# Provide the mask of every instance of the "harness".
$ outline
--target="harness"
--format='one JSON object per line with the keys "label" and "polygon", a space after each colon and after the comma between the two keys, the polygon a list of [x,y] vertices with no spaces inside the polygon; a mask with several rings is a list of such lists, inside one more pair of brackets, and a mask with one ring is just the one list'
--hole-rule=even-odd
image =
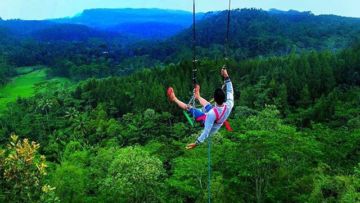
{"label": "harness", "polygon": [[[221,114],[220,116],[218,109],[216,108],[218,107],[213,107],[214,112],[216,116],[216,118],[215,123],[217,124],[221,124],[220,122],[223,118],[225,115],[226,109],[227,111],[227,107],[228,106],[224,105],[224,109],[222,113]],[[225,119],[224,123],[223,123],[227,131],[229,131],[230,132],[234,130],[231,128],[230,123],[226,120]],[[204,115],[197,118],[196,121],[201,122],[205,122],[206,118],[206,114],[204,114]]]}
{"label": "harness", "polygon": [[[218,110],[215,106],[213,109],[215,113],[216,117],[215,123],[219,124],[219,121],[224,117],[226,110],[227,106],[225,104],[224,109],[221,115],[220,116]],[[234,130],[231,128],[230,124],[226,119],[223,124],[225,125],[226,130],[230,132]]]}
{"label": "harness", "polygon": [[217,108],[215,106],[213,109],[215,113],[216,117],[215,123],[219,124],[219,121],[224,117],[226,110],[227,106],[225,105],[224,104],[224,109],[221,115],[219,115],[219,112]]}

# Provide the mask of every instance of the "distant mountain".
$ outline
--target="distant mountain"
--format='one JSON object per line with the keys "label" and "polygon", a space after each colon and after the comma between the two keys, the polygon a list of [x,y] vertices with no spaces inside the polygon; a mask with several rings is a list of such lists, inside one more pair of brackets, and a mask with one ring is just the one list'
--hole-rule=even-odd
{"label": "distant mountain", "polygon": [[181,25],[173,24],[169,23],[155,22],[145,22],[141,23],[125,23],[114,26],[107,29],[106,30],[113,32],[117,32],[126,34],[130,36],[132,36],[139,39],[149,39],[147,40],[154,39],[152,40],[157,39],[159,40],[168,38],[175,35],[184,30],[188,28]]}
{"label": "distant mountain", "polygon": [[[12,20],[0,21],[0,37],[14,37],[30,38],[45,42],[58,41],[85,41],[96,38],[100,40],[91,40],[89,44],[95,41],[103,43],[117,51],[110,52],[120,58],[129,58],[133,57],[144,58],[157,62],[175,62],[191,58],[192,30],[192,16],[191,12],[154,9],[91,9],[71,18],[42,21],[32,21]],[[256,9],[237,9],[231,11],[230,38],[230,55],[237,60],[251,57],[281,55],[285,55],[293,51],[300,52],[304,50],[327,50],[334,51],[346,47],[360,37],[360,19],[341,17],[333,15],[315,15],[310,12],[288,11],[282,11],[274,9],[267,11]],[[227,11],[221,12],[212,12],[197,15],[197,21],[196,33],[199,58],[207,57],[219,60],[223,59],[224,51],[224,44],[226,33]],[[11,40],[1,40],[7,42]]]}
{"label": "distant mountain", "polygon": [[[79,24],[88,26],[93,28],[122,33],[126,35],[130,35],[145,39],[163,39],[178,33],[183,30],[191,26],[192,22],[192,14],[191,12],[175,10],[151,9],[92,9],[88,10],[84,10],[81,14],[71,18],[54,19],[53,22],[62,23]],[[197,19],[200,20],[204,14],[198,12]]]}
{"label": "distant mountain", "polygon": [[30,20],[0,20],[0,28],[8,30],[11,34],[18,36],[22,36],[23,37],[29,35],[34,32],[37,31],[48,28],[56,24],[56,23],[50,21]]}
{"label": "distant mountain", "polygon": [[[239,9],[231,11],[230,40],[231,55],[237,59],[260,56],[279,55],[287,54],[293,50],[301,51],[304,50],[337,50],[346,47],[356,39],[360,37],[360,19],[343,17],[331,15],[315,15],[310,12],[286,11],[273,10],[269,11],[254,9]],[[197,25],[197,45],[199,48],[199,55],[212,58],[217,57],[222,58],[224,51],[224,43],[226,34],[227,12],[225,11],[205,16]],[[192,29],[190,28],[157,46],[148,46],[147,48],[137,49],[139,54],[167,57],[166,59],[173,59],[180,55],[187,57],[185,50],[191,48],[192,34]],[[159,58],[162,60],[166,58]]]}
{"label": "distant mountain", "polygon": [[[192,25],[192,13],[185,11],[156,9],[92,9],[85,10],[80,14],[70,18],[66,18],[45,20],[0,20],[0,29],[5,29],[15,36],[20,38],[33,37],[39,40],[52,40],[59,39],[64,40],[71,39],[81,40],[93,37],[107,38],[112,36],[116,37],[116,35],[122,36],[126,36],[133,41],[142,40],[163,40],[173,36],[188,28]],[[197,13],[197,20],[201,20],[205,14]],[[55,36],[50,36],[51,33]],[[49,34],[49,36],[44,35]]]}
{"label": "distant mountain", "polygon": [[10,32],[7,30],[9,29],[3,28],[0,27],[0,44],[3,45],[3,46],[0,46],[0,51],[4,51],[1,48],[8,42],[10,38]]}
{"label": "distant mountain", "polygon": [[293,10],[285,11],[273,8],[268,11],[268,13],[272,14],[283,15],[292,15],[296,16],[307,15],[312,15],[314,14],[310,11],[301,12],[296,10]]}
{"label": "distant mountain", "polygon": [[116,37],[116,34],[107,32],[103,32],[87,27],[88,26],[69,24],[57,24],[50,27],[40,30],[33,32],[32,35],[35,39],[42,41],[85,41],[91,38],[97,38],[108,39]]}
{"label": "distant mountain", "polygon": [[85,24],[89,26],[99,27],[103,27],[103,28],[115,26],[119,24],[137,23],[156,22],[168,23],[173,24],[185,26],[190,26],[192,22],[192,13],[184,11],[174,10],[152,9],[88,9],[90,10],[85,10],[80,14],[74,17],[70,18],[56,19],[52,21],[59,22],[74,23],[81,24]]}
{"label": "distant mountain", "polygon": [[1,36],[0,42],[9,43],[8,41],[11,40],[34,39],[42,42],[61,41],[85,41],[96,38],[107,41],[111,40],[115,40],[119,43],[128,43],[137,41],[138,39],[120,34],[120,33],[109,30],[102,30],[90,27],[83,25],[76,24],[58,23],[51,21],[41,21],[19,20],[6,20],[4,21],[0,21],[0,38]]}

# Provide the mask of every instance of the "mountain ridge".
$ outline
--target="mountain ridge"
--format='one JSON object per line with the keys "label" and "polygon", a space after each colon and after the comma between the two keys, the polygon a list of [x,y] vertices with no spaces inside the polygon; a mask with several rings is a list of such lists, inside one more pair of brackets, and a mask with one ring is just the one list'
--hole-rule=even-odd
{"label": "mountain ridge", "polygon": [[[124,33],[141,39],[164,39],[170,36],[172,36],[191,26],[192,22],[192,13],[187,11],[166,9],[157,9],[159,8],[150,9],[146,8],[140,9],[127,8],[123,9],[109,9],[102,8],[98,9],[87,9],[72,17],[53,19],[51,21],[59,23],[81,24],[98,29],[103,29],[108,31]],[[152,29],[150,28],[159,23],[161,29]],[[197,16],[198,20],[201,20],[203,13],[198,13]],[[143,32],[147,31],[147,33]]]}

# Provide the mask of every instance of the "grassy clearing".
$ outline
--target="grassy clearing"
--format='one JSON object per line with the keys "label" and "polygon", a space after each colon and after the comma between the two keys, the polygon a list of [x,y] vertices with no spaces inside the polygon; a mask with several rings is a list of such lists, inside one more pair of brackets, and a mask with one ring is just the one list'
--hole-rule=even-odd
{"label": "grassy clearing", "polygon": [[35,66],[31,66],[29,67],[20,67],[15,69],[16,73],[19,75],[27,74],[32,72],[37,69],[39,69],[39,67]]}
{"label": "grassy clearing", "polygon": [[[11,82],[4,86],[0,88],[0,113],[5,109],[8,103],[16,101],[16,99],[20,97],[23,98],[30,97],[34,95],[36,87],[37,85],[38,90],[36,90],[41,92],[42,88],[41,89],[41,84],[45,84],[45,82],[55,82],[61,86],[55,88],[60,88],[66,84],[71,84],[70,80],[66,78],[62,78],[58,77],[50,79],[47,79],[46,68],[38,66],[31,67],[21,67],[17,69],[18,76],[13,78]],[[40,85],[40,90],[38,85],[38,84]]]}
{"label": "grassy clearing", "polygon": [[46,71],[44,70],[37,70],[32,72],[16,77],[9,83],[5,86],[0,88],[0,111],[6,108],[6,105],[10,102],[17,101],[15,100],[19,97],[29,97],[33,95],[34,93],[34,85],[37,83],[42,82],[46,80]]}

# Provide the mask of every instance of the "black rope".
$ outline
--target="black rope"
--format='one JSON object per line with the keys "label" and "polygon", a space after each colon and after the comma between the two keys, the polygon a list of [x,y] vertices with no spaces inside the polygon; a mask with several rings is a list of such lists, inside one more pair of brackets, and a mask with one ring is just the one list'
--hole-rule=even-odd
{"label": "black rope", "polygon": [[193,62],[192,77],[192,81],[195,86],[197,83],[197,70],[196,49],[196,4],[195,0],[193,0],[193,42],[192,40],[193,57],[192,64]]}
{"label": "black rope", "polygon": [[225,63],[226,63],[224,67],[226,68],[228,63],[229,57],[229,41],[230,27],[231,11],[231,0],[229,0],[228,10],[227,21],[227,28],[225,42]]}

